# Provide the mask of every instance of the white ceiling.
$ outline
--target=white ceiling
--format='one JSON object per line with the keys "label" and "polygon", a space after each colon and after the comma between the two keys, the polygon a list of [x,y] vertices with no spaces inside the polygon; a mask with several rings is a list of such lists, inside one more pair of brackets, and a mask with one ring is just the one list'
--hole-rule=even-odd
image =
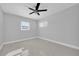
{"label": "white ceiling", "polygon": [[34,8],[36,4],[37,3],[3,3],[1,4],[0,5],[5,13],[8,13],[17,15],[30,18],[34,19],[38,19],[43,18],[47,16],[55,13],[63,10],[75,5],[76,4],[73,4],[69,3],[71,4],[65,3],[66,4],[60,3],[41,3],[40,7],[38,8],[41,9],[48,9],[47,12],[40,12],[40,16],[38,16],[38,15],[34,13],[35,14],[30,15],[28,14],[32,11],[30,10],[26,7],[30,7]]}

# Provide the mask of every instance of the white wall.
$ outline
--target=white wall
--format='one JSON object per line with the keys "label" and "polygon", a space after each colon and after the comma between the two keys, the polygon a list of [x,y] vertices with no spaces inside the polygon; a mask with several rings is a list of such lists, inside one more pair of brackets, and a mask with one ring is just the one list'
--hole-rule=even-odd
{"label": "white wall", "polygon": [[40,22],[43,20],[44,22],[44,20],[48,22],[48,26],[43,28],[39,28],[40,30],[40,34],[39,35],[43,37],[47,38],[60,42],[72,45],[75,45],[79,47],[79,5],[78,4],[74,6],[66,9],[62,11],[56,13],[43,19],[42,18]]}
{"label": "white wall", "polygon": [[0,7],[0,46],[2,44],[3,40],[3,13]]}
{"label": "white wall", "polygon": [[[36,26],[37,22],[37,21],[32,20],[28,18],[25,18],[15,15],[5,13],[4,15],[5,23],[5,42],[7,42],[19,40],[26,38],[28,38],[35,37],[37,34],[37,24]],[[20,23],[21,21],[25,21],[30,22],[30,27],[31,25],[30,30],[22,31],[20,29]]]}

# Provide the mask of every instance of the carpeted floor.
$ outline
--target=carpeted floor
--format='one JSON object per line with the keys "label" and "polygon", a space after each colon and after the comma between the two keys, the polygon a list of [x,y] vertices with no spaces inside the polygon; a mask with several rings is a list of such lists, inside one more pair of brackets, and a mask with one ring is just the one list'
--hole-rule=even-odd
{"label": "carpeted floor", "polygon": [[35,39],[33,39],[20,42],[11,44],[4,45],[4,46],[0,52],[1,57],[2,56],[6,56],[5,55],[13,50],[21,48],[28,49],[29,51],[29,56],[79,56],[79,50],[74,49],[63,46],[58,44],[54,43],[44,40],[37,38]]}

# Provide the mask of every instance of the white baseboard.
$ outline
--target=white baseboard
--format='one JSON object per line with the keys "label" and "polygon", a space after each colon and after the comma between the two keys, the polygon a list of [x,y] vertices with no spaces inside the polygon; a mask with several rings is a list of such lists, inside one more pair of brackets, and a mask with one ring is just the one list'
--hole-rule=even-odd
{"label": "white baseboard", "polygon": [[32,38],[27,38],[14,41],[7,42],[3,42],[0,46],[0,51],[2,49],[4,45],[9,44],[10,44],[23,41],[33,39],[38,37],[30,37]]}
{"label": "white baseboard", "polygon": [[0,51],[2,49],[4,44],[2,43],[0,46]]}
{"label": "white baseboard", "polygon": [[79,50],[79,47],[74,45],[69,44],[60,42],[50,39],[43,37],[38,37],[38,38],[49,41],[50,42],[58,44],[71,48]]}
{"label": "white baseboard", "polygon": [[33,39],[38,37],[32,37],[30,38],[26,38],[14,41],[6,42],[3,43],[3,45],[10,44],[23,41]]}

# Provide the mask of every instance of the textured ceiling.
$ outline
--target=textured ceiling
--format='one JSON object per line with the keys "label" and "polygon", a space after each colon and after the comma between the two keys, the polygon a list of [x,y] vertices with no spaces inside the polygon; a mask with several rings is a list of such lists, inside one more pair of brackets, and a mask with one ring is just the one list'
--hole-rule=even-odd
{"label": "textured ceiling", "polygon": [[28,14],[31,12],[33,12],[26,7],[30,7],[34,8],[36,5],[36,3],[1,3],[0,5],[5,13],[8,13],[17,15],[29,18],[33,19],[38,20],[41,18],[43,18],[47,16],[58,12],[68,8],[75,5],[76,4],[73,4],[69,3],[71,4],[65,3],[41,3],[40,7],[38,8],[41,9],[48,9],[48,11],[46,12],[40,12],[40,16],[39,16],[36,14],[35,13],[31,15]]}

